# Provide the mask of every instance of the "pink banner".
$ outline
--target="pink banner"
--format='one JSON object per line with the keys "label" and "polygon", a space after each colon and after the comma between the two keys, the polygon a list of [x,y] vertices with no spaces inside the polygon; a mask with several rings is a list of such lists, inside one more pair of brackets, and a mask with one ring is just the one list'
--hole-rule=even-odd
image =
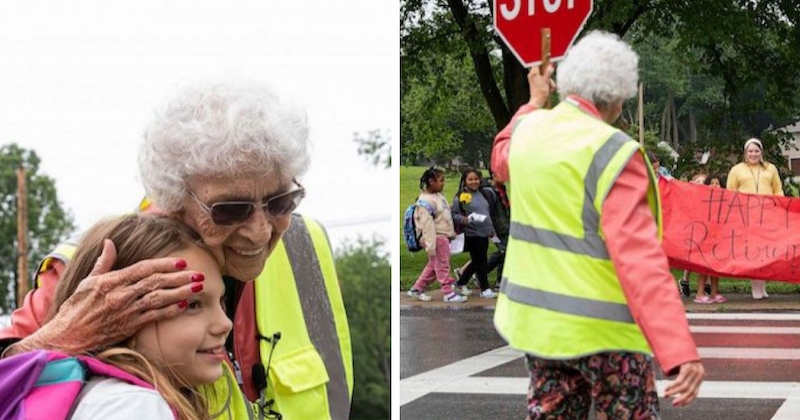
{"label": "pink banner", "polygon": [[668,256],[671,267],[717,276],[784,281],[800,284],[800,199],[738,193],[723,189],[674,180],[661,180],[659,184],[662,200],[664,224],[664,235],[663,246]]}

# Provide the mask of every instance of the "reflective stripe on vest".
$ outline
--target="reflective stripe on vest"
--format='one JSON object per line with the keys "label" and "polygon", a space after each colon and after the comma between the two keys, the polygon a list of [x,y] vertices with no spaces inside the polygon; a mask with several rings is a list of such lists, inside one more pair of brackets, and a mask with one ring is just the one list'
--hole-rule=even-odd
{"label": "reflective stripe on vest", "polygon": [[501,293],[505,293],[509,300],[554,311],[574,315],[626,323],[635,323],[627,305],[585,298],[568,296],[535,289],[511,283],[504,275],[501,285]]}
{"label": "reflective stripe on vest", "polygon": [[[495,324],[500,334],[516,349],[549,358],[568,358],[610,350],[651,352],[631,314],[608,253],[600,223],[603,202],[633,154],[644,152],[629,137],[568,103],[561,102],[555,109],[532,112],[515,128],[509,153],[509,169],[515,188],[511,190],[514,206],[502,288],[496,308]],[[648,198],[659,223],[660,217],[654,180],[652,174]],[[539,187],[547,182],[551,189]]]}
{"label": "reflective stripe on vest", "polygon": [[623,133],[617,132],[605,143],[595,155],[584,180],[584,196],[582,218],[585,234],[584,238],[580,238],[555,232],[545,229],[539,229],[516,222],[511,222],[510,235],[517,239],[569,252],[586,255],[594,258],[605,259],[610,258],[604,241],[599,234],[600,216],[593,204],[596,198],[598,182],[602,171],[629,138]]}
{"label": "reflective stripe on vest", "polygon": [[[268,397],[275,399],[275,409],[287,420],[308,418],[337,420],[349,418],[352,389],[352,353],[346,316],[329,244],[323,229],[315,221],[294,215],[292,224],[268,260],[265,269],[255,282],[257,325],[261,336],[272,337],[276,332],[281,332],[281,339],[273,348],[272,343],[262,340],[260,344],[261,358],[265,366],[272,351],[269,376]],[[268,306],[259,306],[266,301]]]}

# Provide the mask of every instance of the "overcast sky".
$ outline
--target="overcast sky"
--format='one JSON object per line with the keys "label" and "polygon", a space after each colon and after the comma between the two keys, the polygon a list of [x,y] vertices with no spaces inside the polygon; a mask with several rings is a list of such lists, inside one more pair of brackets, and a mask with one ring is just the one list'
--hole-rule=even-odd
{"label": "overcast sky", "polygon": [[390,0],[368,0],[160,1],[143,0],[131,2],[91,1],[32,1],[0,3],[0,144],[14,143],[37,152],[42,160],[41,171],[55,179],[60,201],[71,211],[80,230],[102,217],[132,211],[144,193],[137,176],[136,158],[143,128],[164,99],[189,82],[248,79],[271,84],[308,111],[313,149],[311,168],[303,180],[309,195],[298,210],[330,225],[329,233],[335,246],[348,237],[380,235],[388,241],[394,202],[392,171],[374,167],[358,154],[352,133],[376,129],[396,137],[390,130],[398,126],[398,4]]}

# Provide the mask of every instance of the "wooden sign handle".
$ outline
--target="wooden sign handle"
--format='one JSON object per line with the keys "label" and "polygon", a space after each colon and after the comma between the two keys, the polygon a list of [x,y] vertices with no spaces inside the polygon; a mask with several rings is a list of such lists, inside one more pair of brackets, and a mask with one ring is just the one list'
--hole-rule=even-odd
{"label": "wooden sign handle", "polygon": [[[544,75],[546,70],[550,64],[551,50],[551,33],[550,28],[541,28],[541,55],[542,59],[539,68],[540,74]],[[550,108],[550,100],[549,95],[547,101],[545,104],[545,108]]]}
{"label": "wooden sign handle", "polygon": [[541,54],[542,60],[539,67],[540,74],[544,75],[545,69],[550,65],[551,47],[551,35],[550,28],[541,28]]}

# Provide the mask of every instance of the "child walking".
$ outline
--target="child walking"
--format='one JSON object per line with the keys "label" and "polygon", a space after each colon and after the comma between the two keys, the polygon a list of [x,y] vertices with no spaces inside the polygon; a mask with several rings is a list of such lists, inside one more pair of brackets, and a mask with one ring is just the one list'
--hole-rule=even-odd
{"label": "child walking", "polygon": [[[180,222],[169,218],[134,214],[100,222],[92,227],[83,237],[57,288],[49,319],[69,297],[91,287],[92,269],[106,242],[113,241],[117,256],[113,270],[119,270],[145,259],[168,257],[179,258],[179,263],[198,272],[193,275],[194,298],[177,305],[185,310],[173,319],[147,324],[132,336],[113,346],[89,350],[89,355],[104,363],[112,365],[152,385],[155,389],[146,388],[108,377],[93,377],[85,384],[77,400],[71,420],[112,419],[210,419],[205,398],[197,389],[199,385],[212,383],[223,375],[223,363],[226,358],[225,343],[233,324],[226,316],[223,305],[224,286],[219,264],[197,234]],[[117,287],[136,287],[136,284],[121,284]]]}
{"label": "child walking", "polygon": [[473,292],[466,285],[474,273],[478,280],[481,290],[480,297],[489,299],[496,298],[498,294],[489,287],[487,275],[487,257],[489,238],[495,236],[492,220],[490,216],[492,212],[490,204],[479,190],[481,186],[482,174],[477,169],[468,168],[462,174],[458,192],[454,198],[451,207],[454,222],[463,229],[465,236],[465,249],[469,251],[471,262],[467,268],[460,272],[460,276],[456,284],[464,295],[469,295]]}
{"label": "child walking", "polygon": [[[498,293],[501,284],[506,247],[508,242],[510,219],[509,208],[499,188],[494,184],[493,177],[490,170],[490,178],[484,179],[480,188],[480,191],[490,204],[490,215],[496,236],[489,240],[495,243],[496,249],[488,258],[486,271],[488,276],[492,271],[496,269],[496,281],[493,289]],[[469,260],[459,268],[453,269],[456,278],[460,278],[462,273],[468,268],[471,262]],[[477,282],[477,278],[474,273],[470,281]]]}
{"label": "child walking", "polygon": [[[442,193],[445,183],[444,171],[431,166],[422,175],[420,179],[420,192],[418,203],[423,202],[427,205],[417,205],[414,214],[415,224],[421,232],[421,242],[428,257],[428,262],[415,283],[407,292],[409,296],[424,301],[430,301],[431,297],[423,292],[435,279],[440,283],[444,302],[463,303],[468,299],[456,293],[453,288],[454,279],[449,275],[450,269],[450,251],[449,240],[455,237],[455,232],[451,212],[446,199]],[[428,208],[433,209],[432,214]]]}

